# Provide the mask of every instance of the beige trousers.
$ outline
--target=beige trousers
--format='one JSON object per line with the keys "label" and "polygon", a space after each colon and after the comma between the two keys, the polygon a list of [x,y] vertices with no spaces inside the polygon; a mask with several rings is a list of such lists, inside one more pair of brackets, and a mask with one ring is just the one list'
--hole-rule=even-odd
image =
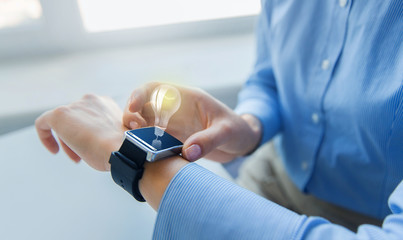
{"label": "beige trousers", "polygon": [[239,176],[237,179],[239,185],[252,191],[274,202],[298,213],[310,216],[321,216],[334,223],[342,225],[355,232],[359,225],[366,223],[380,226],[382,223],[381,221],[321,200],[312,195],[302,193],[292,182],[285,171],[284,167],[281,160],[276,153],[273,143],[271,142],[262,146],[244,162],[240,169]]}

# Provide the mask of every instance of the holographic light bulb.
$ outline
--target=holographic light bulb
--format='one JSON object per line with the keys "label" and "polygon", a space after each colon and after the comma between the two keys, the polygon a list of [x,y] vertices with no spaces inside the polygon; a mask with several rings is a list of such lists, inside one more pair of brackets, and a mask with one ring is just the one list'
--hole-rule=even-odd
{"label": "holographic light bulb", "polygon": [[155,136],[162,136],[164,133],[164,131],[167,127],[169,121],[172,116],[179,108],[181,104],[181,96],[178,90],[172,86],[166,85],[160,85],[155,89],[151,95],[151,100],[150,100],[155,116],[155,121],[154,125],[158,127],[155,130]]}

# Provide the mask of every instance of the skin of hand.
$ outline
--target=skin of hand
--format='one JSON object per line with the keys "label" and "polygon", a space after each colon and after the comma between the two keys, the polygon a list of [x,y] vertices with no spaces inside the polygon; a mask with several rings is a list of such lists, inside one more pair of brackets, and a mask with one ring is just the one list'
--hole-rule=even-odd
{"label": "skin of hand", "polygon": [[190,163],[179,155],[165,159],[154,162],[145,162],[144,168],[145,168],[143,175],[139,182],[140,191],[147,202],[153,209],[157,211],[161,200],[170,182],[179,170],[187,164]]}
{"label": "skin of hand", "polygon": [[[170,118],[166,131],[180,140],[185,143],[182,152],[183,157],[190,161],[194,161],[202,157],[221,162],[226,162],[230,161],[237,156],[247,154],[254,150],[260,141],[261,135],[261,125],[259,120],[255,117],[251,115],[238,115],[225,105],[202,90],[198,89],[178,86],[173,86],[178,89],[181,95],[182,102],[180,107],[176,113]],[[133,92],[124,111],[123,120],[124,125],[128,128],[133,129],[140,127],[153,126],[154,122],[154,114],[150,102],[150,97],[154,89],[163,83],[152,82],[144,85]]]}
{"label": "skin of hand", "polygon": [[[65,106],[61,106],[46,112],[36,119],[35,125],[38,135],[44,146],[51,152],[55,154],[59,151],[59,145],[73,161],[78,162],[83,159],[92,167],[101,171],[110,171],[110,165],[108,162],[111,152],[118,150],[123,140],[124,131],[127,130],[122,124],[122,111],[116,103],[111,99],[107,97],[101,97],[94,95],[85,95],[81,100]],[[56,133],[59,140],[58,144],[55,137],[52,133],[52,129]]]}
{"label": "skin of hand", "polygon": [[[55,154],[59,151],[59,145],[56,140],[56,137],[52,134],[52,130],[56,133],[60,144],[65,152],[73,161],[78,162],[82,159],[86,161],[92,168],[102,171],[110,171],[110,164],[108,163],[111,152],[118,150],[122,144],[125,128],[122,124],[122,111],[114,101],[107,97],[101,97],[93,95],[86,95],[81,100],[65,106],[58,107],[43,114],[36,120],[35,125],[40,139],[46,148],[51,152]],[[179,156],[175,156],[170,158],[151,163],[146,162],[144,166],[145,169],[142,178],[139,182],[140,191],[150,206],[157,210],[163,195],[171,180],[182,167],[189,163],[188,161]]]}

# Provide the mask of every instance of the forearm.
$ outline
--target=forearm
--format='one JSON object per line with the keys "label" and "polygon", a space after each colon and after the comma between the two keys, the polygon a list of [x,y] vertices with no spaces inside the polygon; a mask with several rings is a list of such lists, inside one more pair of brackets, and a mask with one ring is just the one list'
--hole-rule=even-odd
{"label": "forearm", "polygon": [[[258,147],[261,140],[262,134],[262,125],[259,119],[253,115],[249,114],[243,114],[240,116],[233,117],[229,120],[232,122],[231,129],[228,134],[229,135],[229,139],[227,143],[223,145],[218,147],[218,149],[232,154],[232,158],[237,158],[235,157],[247,155],[254,151]],[[214,160],[220,162],[228,162],[218,158],[223,156],[217,156]]]}
{"label": "forearm", "polygon": [[259,144],[262,144],[270,139],[280,131],[282,123],[281,123],[279,99],[275,75],[273,71],[273,66],[271,58],[270,40],[269,36],[266,32],[270,32],[267,18],[268,14],[265,8],[262,8],[262,12],[259,17],[256,30],[257,44],[256,62],[252,73],[240,92],[238,96],[238,104],[235,110],[239,115],[250,114],[256,117],[262,125],[261,130],[262,133]]}
{"label": "forearm", "polygon": [[[168,238],[172,236],[197,239],[201,236],[208,236],[221,238],[228,237],[243,239],[249,237],[264,239],[309,239],[313,240],[327,238],[331,239],[350,238],[356,238],[370,239],[375,236],[381,239],[393,239],[393,237],[400,236],[402,219],[401,213],[402,205],[401,201],[403,193],[403,181],[390,199],[390,203],[393,214],[387,218],[382,229],[377,227],[368,225],[361,227],[356,235],[343,227],[332,224],[321,218],[300,216],[288,210],[237,186],[232,183],[217,176],[194,163],[190,163],[179,155],[155,162],[146,162],[143,177],[139,183],[140,191],[146,200],[158,213],[155,231],[156,238]],[[115,144],[111,144],[111,148],[118,144],[118,139]]]}
{"label": "forearm", "polygon": [[293,239],[304,218],[267,200],[228,181],[215,175],[194,163],[190,163],[182,168],[173,178],[165,192],[158,210],[158,214],[154,232],[154,239]]}
{"label": "forearm", "polygon": [[341,226],[330,223],[322,218],[299,215],[217,176],[194,163],[184,164],[174,176],[163,194],[163,198],[158,210],[158,214],[154,232],[154,239],[210,239],[308,239],[312,240],[327,239],[399,239],[402,234],[402,207],[403,181],[390,199],[392,214],[386,218],[383,228],[370,225],[362,225],[356,234]]}
{"label": "forearm", "polygon": [[261,125],[260,130],[261,135],[259,139],[259,145],[264,143],[268,141],[273,137],[280,131],[281,127],[281,116],[279,109],[279,105],[276,90],[271,88],[267,86],[263,79],[254,79],[248,81],[244,88],[241,92],[239,96],[239,102],[235,110],[236,113],[244,117],[245,115],[249,116],[253,116]]}

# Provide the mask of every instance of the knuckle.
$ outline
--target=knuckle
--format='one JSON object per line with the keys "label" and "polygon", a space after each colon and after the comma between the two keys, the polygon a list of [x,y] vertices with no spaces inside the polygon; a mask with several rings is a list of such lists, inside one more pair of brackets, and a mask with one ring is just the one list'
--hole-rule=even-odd
{"label": "knuckle", "polygon": [[207,93],[205,90],[197,88],[194,88],[192,91],[192,97],[193,101],[200,103],[206,104],[205,99],[205,97]]}
{"label": "knuckle", "polygon": [[97,98],[98,97],[94,94],[88,93],[90,94],[87,94],[83,95],[82,99],[85,100],[93,100]]}
{"label": "knuckle", "polygon": [[233,131],[233,128],[231,123],[227,121],[223,122],[222,122],[220,126],[221,132],[226,135],[231,135]]}
{"label": "knuckle", "polygon": [[114,101],[112,97],[108,96],[102,96],[104,97],[101,97],[107,101]]}
{"label": "knuckle", "polygon": [[213,147],[212,141],[209,137],[205,136],[206,137],[201,137],[197,143],[200,147],[201,153],[202,156],[210,152],[212,147]]}
{"label": "knuckle", "polygon": [[60,106],[58,107],[53,110],[53,114],[56,116],[62,116],[66,114],[69,110],[70,109],[66,106]]}
{"label": "knuckle", "polygon": [[150,90],[155,88],[162,84],[161,82],[156,81],[152,81],[150,82],[149,82],[144,85],[146,87],[144,88]]}
{"label": "knuckle", "polygon": [[34,126],[39,126],[41,123],[42,122],[41,117],[37,117],[39,118],[36,118],[34,124],[36,125]]}
{"label": "knuckle", "polygon": [[153,86],[161,84],[160,82],[156,81],[151,81],[147,83],[146,86]]}

